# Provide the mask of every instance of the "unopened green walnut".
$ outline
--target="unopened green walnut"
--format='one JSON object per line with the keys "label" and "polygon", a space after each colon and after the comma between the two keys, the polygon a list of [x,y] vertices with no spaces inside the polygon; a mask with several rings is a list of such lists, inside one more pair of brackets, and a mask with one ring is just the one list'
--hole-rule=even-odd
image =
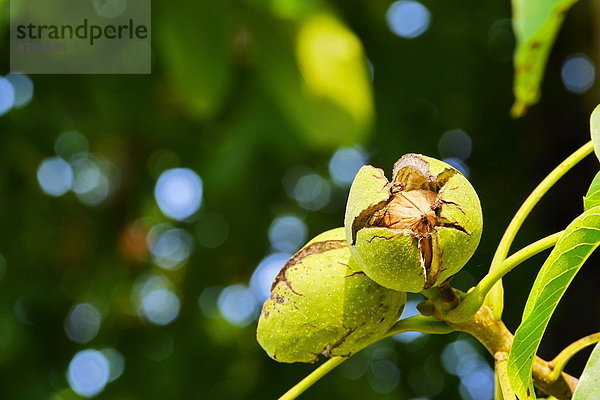
{"label": "unopened green walnut", "polygon": [[257,335],[258,342],[273,359],[282,362],[316,362],[321,354],[327,356],[349,356],[382,336],[400,317],[406,301],[406,294],[385,288],[374,282],[363,273],[352,259],[345,237],[344,228],[337,228],[317,236],[291,258],[281,270],[272,286],[270,298],[264,303],[258,324]]}
{"label": "unopened green walnut", "polygon": [[469,181],[457,170],[445,162],[418,154],[405,154],[394,166],[392,180],[388,181],[382,170],[369,165],[362,167],[355,178],[350,191],[345,218],[346,235],[352,255],[366,274],[376,282],[385,287],[406,292],[418,292],[441,284],[458,272],[472,256],[478,245],[482,231],[483,219],[479,198]]}

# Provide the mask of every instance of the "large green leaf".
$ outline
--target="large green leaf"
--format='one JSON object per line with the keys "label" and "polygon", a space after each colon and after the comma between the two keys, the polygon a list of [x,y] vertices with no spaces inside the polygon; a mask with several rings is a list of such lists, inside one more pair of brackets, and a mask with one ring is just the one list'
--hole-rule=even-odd
{"label": "large green leaf", "polygon": [[600,243],[600,207],[594,207],[581,215],[570,224],[543,265],[537,277],[526,304],[521,324],[517,330],[508,360],[508,372],[513,388],[520,399],[531,399],[534,395],[531,386],[532,367],[534,358],[548,323],[558,303],[581,266]]}
{"label": "large green leaf", "polygon": [[597,344],[594,349],[581,376],[579,383],[576,388],[574,395],[573,400],[600,400],[600,344]]}
{"label": "large green leaf", "polygon": [[514,116],[522,116],[528,107],[536,103],[540,96],[540,86],[548,56],[567,11],[578,0],[512,0],[513,12],[513,26],[517,41],[514,59],[515,71],[514,87],[515,101],[512,112]]}
{"label": "large green leaf", "polygon": [[163,2],[157,13],[156,36],[160,52],[160,62],[165,66],[170,83],[175,92],[177,101],[192,115],[202,119],[209,118],[219,111],[227,97],[232,83],[234,28],[234,10],[227,0],[204,2],[189,0]]}
{"label": "large green leaf", "polygon": [[594,178],[584,198],[584,210],[588,210],[596,206],[600,206],[600,171]]}
{"label": "large green leaf", "polygon": [[600,161],[600,105],[598,105],[591,114],[590,119],[590,125],[591,139],[593,143],[595,154]]}

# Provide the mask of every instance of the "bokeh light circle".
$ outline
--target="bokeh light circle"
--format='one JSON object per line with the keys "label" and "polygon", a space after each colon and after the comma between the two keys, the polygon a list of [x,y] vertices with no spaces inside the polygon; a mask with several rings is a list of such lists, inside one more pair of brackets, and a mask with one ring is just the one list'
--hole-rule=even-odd
{"label": "bokeh light circle", "polygon": [[203,187],[201,178],[192,170],[185,168],[176,168],[165,171],[161,174],[156,184],[154,193],[157,204],[163,213],[167,216],[176,220],[182,220],[187,218],[194,214],[200,207],[202,201]]}
{"label": "bokeh light circle", "polygon": [[430,12],[424,5],[417,1],[411,0],[400,0],[391,4],[386,14],[386,18],[389,26],[393,33],[401,37],[410,39],[418,37],[428,29],[430,22]]}
{"label": "bokeh light circle", "polygon": [[85,350],[77,353],[70,362],[67,373],[67,377],[69,384],[73,390],[78,394],[85,397],[93,397],[102,391],[109,380],[110,376],[110,364],[105,355],[98,351],[94,350]]}
{"label": "bokeh light circle", "polygon": [[71,165],[64,159],[57,157],[43,159],[37,171],[37,180],[42,190],[48,195],[56,197],[63,195],[70,190],[73,182],[74,174]]}
{"label": "bokeh light circle", "polygon": [[561,70],[561,77],[566,89],[572,93],[581,94],[585,92],[591,88],[595,81],[595,67],[591,59],[583,54],[575,54],[568,57],[563,64]]}

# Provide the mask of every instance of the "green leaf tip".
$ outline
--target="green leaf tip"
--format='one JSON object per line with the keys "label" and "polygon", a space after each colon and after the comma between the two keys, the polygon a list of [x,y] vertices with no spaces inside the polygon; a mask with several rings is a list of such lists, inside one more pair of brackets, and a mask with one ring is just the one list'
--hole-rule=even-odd
{"label": "green leaf tip", "polygon": [[513,26],[517,42],[514,55],[514,66],[515,70],[514,85],[515,103],[511,111],[511,115],[516,118],[524,115],[527,109],[539,101],[540,95],[540,87],[546,65],[551,49],[566,13],[577,0],[512,0],[513,12]]}

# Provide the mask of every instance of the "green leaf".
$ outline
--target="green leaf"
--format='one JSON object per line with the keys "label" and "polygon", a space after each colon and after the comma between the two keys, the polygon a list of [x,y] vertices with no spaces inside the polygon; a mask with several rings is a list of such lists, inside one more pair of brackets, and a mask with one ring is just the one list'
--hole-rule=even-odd
{"label": "green leaf", "polygon": [[600,171],[594,178],[583,200],[584,202],[584,210],[588,210],[596,206],[600,205]]}
{"label": "green leaf", "polygon": [[590,119],[590,129],[592,142],[594,147],[594,151],[597,157],[600,161],[600,105],[598,105],[591,114]]}
{"label": "green leaf", "polygon": [[595,347],[591,355],[581,376],[579,383],[576,388],[573,398],[573,400],[600,400],[600,343],[595,346]]}
{"label": "green leaf", "polygon": [[526,304],[521,324],[517,330],[508,360],[508,367],[509,377],[513,388],[520,399],[531,399],[534,395],[531,386],[532,367],[534,358],[548,323],[558,303],[576,274],[593,251],[600,243],[600,207],[595,207],[582,214],[569,225],[542,267],[537,277]]}
{"label": "green leaf", "polygon": [[364,49],[358,37],[333,14],[324,9],[315,6],[281,26],[268,21],[255,27],[259,49],[258,75],[265,90],[275,101],[300,138],[309,146],[319,149],[331,150],[344,145],[351,145],[365,141],[372,130],[374,111],[372,89]]}
{"label": "green leaf", "polygon": [[232,55],[234,34],[233,9],[227,0],[205,2],[187,1],[165,1],[157,12],[156,35],[159,48],[161,63],[164,63],[171,86],[175,92],[176,98],[190,114],[201,119],[209,118],[220,110],[229,92],[232,82],[233,59]]}
{"label": "green leaf", "polygon": [[513,12],[513,26],[517,41],[517,46],[515,50],[514,62],[515,66],[514,91],[516,100],[511,113],[517,117],[523,115],[528,107],[536,103],[540,96],[540,86],[547,60],[554,41],[566,14],[569,9],[577,0],[512,0]]}
{"label": "green leaf", "polygon": [[9,13],[9,8],[8,1],[6,0],[0,0],[0,28],[3,28],[8,19]]}

